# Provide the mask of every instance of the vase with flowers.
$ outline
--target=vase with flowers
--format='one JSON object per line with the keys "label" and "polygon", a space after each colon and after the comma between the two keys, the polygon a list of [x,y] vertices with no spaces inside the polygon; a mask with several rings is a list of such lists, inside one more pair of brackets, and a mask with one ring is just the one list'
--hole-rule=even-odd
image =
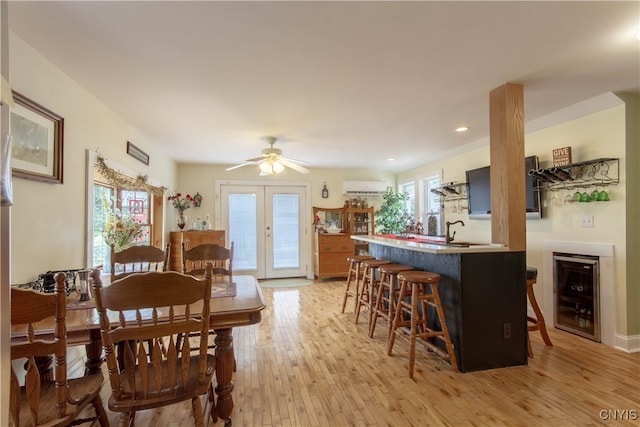
{"label": "vase with flowers", "polygon": [[144,231],[141,223],[132,215],[124,216],[120,209],[114,207],[112,202],[104,196],[102,202],[106,214],[103,227],[103,237],[106,244],[113,248],[115,252],[119,252],[134,245],[135,242],[144,236]]}
{"label": "vase with flowers", "polygon": [[168,200],[172,203],[173,207],[178,210],[177,224],[179,229],[183,229],[187,221],[187,217],[184,212],[191,207],[191,205],[194,201],[193,197],[188,194],[183,197],[180,193],[175,193],[177,194],[168,196]]}

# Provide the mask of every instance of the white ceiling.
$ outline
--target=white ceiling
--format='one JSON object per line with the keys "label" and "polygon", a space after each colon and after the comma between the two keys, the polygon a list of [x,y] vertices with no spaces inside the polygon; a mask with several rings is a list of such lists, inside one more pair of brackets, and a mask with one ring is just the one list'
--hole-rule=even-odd
{"label": "white ceiling", "polygon": [[[523,83],[527,122],[608,91],[640,92],[640,42],[635,36],[640,28],[640,2],[313,2],[111,1],[33,2],[9,2],[9,28],[178,161],[235,164],[257,155],[267,145],[263,138],[271,134],[279,138],[277,145],[286,156],[304,160],[314,167],[370,167],[400,172],[489,137],[488,92],[506,82]],[[471,128],[465,135],[453,132],[462,123]]]}

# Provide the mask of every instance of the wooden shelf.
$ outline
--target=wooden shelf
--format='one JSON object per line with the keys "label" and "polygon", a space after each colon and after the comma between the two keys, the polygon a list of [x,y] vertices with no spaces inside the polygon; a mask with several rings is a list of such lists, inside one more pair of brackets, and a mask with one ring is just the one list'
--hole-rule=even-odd
{"label": "wooden shelf", "polygon": [[[347,229],[350,234],[355,235],[370,235],[375,234],[374,208],[361,208],[349,207],[347,210]],[[354,251],[355,255],[363,255],[368,254],[368,244],[365,242],[355,241]]]}

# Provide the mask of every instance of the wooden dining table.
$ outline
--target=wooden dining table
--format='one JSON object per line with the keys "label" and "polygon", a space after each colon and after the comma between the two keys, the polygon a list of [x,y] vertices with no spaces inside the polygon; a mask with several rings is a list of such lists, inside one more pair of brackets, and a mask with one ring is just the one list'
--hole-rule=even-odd
{"label": "wooden dining table", "polygon": [[[212,291],[210,326],[215,333],[216,383],[215,391],[217,396],[215,411],[219,418],[228,419],[233,409],[232,393],[234,386],[232,379],[235,363],[232,328],[256,324],[261,321],[261,311],[266,307],[260,287],[255,277],[247,275],[233,275],[233,281],[236,291],[234,296],[216,296]],[[85,345],[87,359],[85,365],[85,374],[100,373],[103,360],[103,351],[98,311],[92,301],[79,304],[76,293],[69,297],[66,320],[67,334],[67,346]],[[52,380],[51,358],[40,362],[41,378]],[[12,340],[24,339],[25,331],[12,329]],[[43,324],[46,335],[49,328]],[[50,334],[53,335],[53,321]]]}

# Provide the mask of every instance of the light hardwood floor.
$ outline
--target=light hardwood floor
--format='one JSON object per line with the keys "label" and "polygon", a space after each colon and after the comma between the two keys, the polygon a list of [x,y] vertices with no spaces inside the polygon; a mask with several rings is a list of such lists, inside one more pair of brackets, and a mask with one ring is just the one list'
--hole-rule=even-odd
{"label": "light hardwood floor", "polygon": [[[346,314],[340,314],[344,281],[330,281],[297,288],[262,289],[267,303],[261,324],[233,330],[236,361],[233,426],[489,426],[535,426],[640,425],[640,354],[629,354],[550,327],[549,332],[555,347],[545,347],[538,332],[531,333],[535,357],[525,366],[469,373],[454,373],[449,365],[441,362],[431,354],[417,354],[414,381],[408,377],[408,347],[402,340],[397,343],[392,357],[386,356],[384,328],[379,326],[373,339],[367,337],[365,315],[356,326],[353,321],[353,300],[349,301]],[[140,412],[135,419],[137,427],[174,426],[193,426],[189,402],[165,408]],[[105,384],[102,394],[106,408],[110,390],[105,371]],[[71,366],[79,372],[83,362],[79,356]],[[117,425],[118,414],[109,412],[112,425]]]}

